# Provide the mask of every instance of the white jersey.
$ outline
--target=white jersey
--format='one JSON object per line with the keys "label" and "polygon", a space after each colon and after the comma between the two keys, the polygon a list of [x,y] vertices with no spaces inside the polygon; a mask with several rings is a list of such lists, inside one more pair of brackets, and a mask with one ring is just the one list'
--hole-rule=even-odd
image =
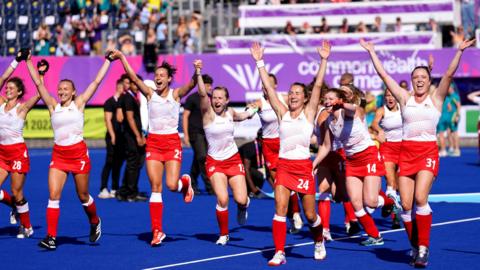
{"label": "white jersey", "polygon": [[386,141],[391,142],[398,142],[402,141],[403,124],[402,119],[401,111],[399,110],[394,112],[390,110],[387,106],[384,106],[384,115],[382,119],[379,124],[384,131]]}
{"label": "white jersey", "polygon": [[369,134],[368,130],[363,122],[359,117],[349,118],[345,119],[343,115],[345,111],[341,111],[338,118],[335,123],[332,114],[327,120],[327,124],[332,133],[334,137],[340,141],[344,149],[347,156],[352,156],[353,154],[361,152],[369,147],[375,145]]}
{"label": "white jersey", "polygon": [[51,121],[52,127],[54,134],[54,140],[55,144],[62,146],[67,146],[75,144],[83,141],[84,114],[77,107],[73,99],[68,107],[62,107],[59,102],[54,109],[53,113],[51,115]]}
{"label": "white jersey", "polygon": [[5,111],[6,103],[5,103],[0,106],[0,144],[5,145],[9,145],[19,143],[24,143],[23,133],[23,129],[25,120],[21,118],[17,115],[17,110],[20,105],[19,103],[9,111]]}
{"label": "white jersey", "polygon": [[298,117],[294,119],[291,116],[289,111],[283,115],[279,128],[280,144],[279,157],[284,159],[295,160],[302,160],[310,158],[310,153],[309,149],[310,143],[310,139],[313,133],[314,126],[313,123],[309,122],[303,110]]}
{"label": "white jersey", "polygon": [[173,134],[178,133],[178,126],[180,110],[180,103],[175,100],[173,96],[173,89],[169,89],[167,97],[163,98],[154,91],[151,98],[148,102],[148,107],[149,123],[148,128],[149,133],[166,135],[167,134]]}
{"label": "white jersey", "polygon": [[[320,133],[321,127],[316,123],[318,122],[318,118],[323,110],[325,110],[325,107],[322,107],[317,114],[317,115],[315,119],[315,125],[313,133],[317,138],[317,141],[320,147],[321,135],[321,131]],[[334,137],[332,140],[331,151],[335,151],[339,149],[343,148],[342,144],[338,139]]]}
{"label": "white jersey", "polygon": [[[262,138],[279,138],[279,124],[277,116],[270,103],[262,96],[260,100],[261,100],[261,109],[258,113],[261,122],[262,128]],[[281,103],[284,104],[283,96],[277,92],[277,95]]]}
{"label": "white jersey", "polygon": [[214,121],[206,126],[204,128],[205,133],[208,144],[208,155],[217,160],[225,160],[229,158],[238,152],[237,146],[234,140],[234,127],[233,118],[231,114],[227,111],[224,118],[216,114],[215,113]]}
{"label": "white jersey", "polygon": [[414,96],[411,96],[402,110],[403,130],[403,140],[414,141],[437,141],[436,134],[436,129],[441,113],[434,105],[430,96],[429,96],[421,103],[417,103],[414,98]]}

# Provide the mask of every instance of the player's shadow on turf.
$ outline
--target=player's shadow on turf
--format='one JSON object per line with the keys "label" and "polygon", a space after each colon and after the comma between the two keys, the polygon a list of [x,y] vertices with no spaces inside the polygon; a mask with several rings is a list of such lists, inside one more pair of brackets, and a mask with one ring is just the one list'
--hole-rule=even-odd
{"label": "player's shadow on turf", "polygon": [[387,248],[375,248],[370,252],[372,252],[376,255],[378,259],[389,262],[399,263],[403,263],[408,264],[408,263],[411,259],[412,258],[408,255],[409,249],[405,250],[394,250]]}
{"label": "player's shadow on turf", "polygon": [[[141,233],[137,235],[138,240],[148,243],[149,245],[152,239],[152,233],[150,232],[144,232],[146,233]],[[169,235],[167,235],[165,239],[161,242],[173,242],[187,240],[186,238]]]}
{"label": "player's shadow on turf", "polygon": [[480,252],[466,251],[462,250],[450,249],[442,249],[446,251],[459,253],[468,254],[480,255]]}
{"label": "player's shadow on turf", "polygon": [[[88,242],[79,240],[77,237],[59,236],[61,237],[57,237],[57,244],[58,246],[67,245],[84,245],[91,244]],[[98,246],[98,243],[94,243],[97,244]]]}
{"label": "player's shadow on turf", "polygon": [[259,232],[271,232],[272,230],[271,226],[259,226],[249,225],[245,225],[240,228],[247,230]]}
{"label": "player's shadow on turf", "polygon": [[[310,258],[311,260],[311,256],[305,256],[301,254],[296,253],[292,251],[295,247],[286,247],[285,249],[285,253],[287,258],[302,258],[300,259]],[[267,251],[262,251],[262,255],[265,259],[269,260],[274,256],[275,252],[273,247],[271,246],[267,246],[262,249],[272,249]],[[313,249],[313,244],[312,246],[312,251]]]}

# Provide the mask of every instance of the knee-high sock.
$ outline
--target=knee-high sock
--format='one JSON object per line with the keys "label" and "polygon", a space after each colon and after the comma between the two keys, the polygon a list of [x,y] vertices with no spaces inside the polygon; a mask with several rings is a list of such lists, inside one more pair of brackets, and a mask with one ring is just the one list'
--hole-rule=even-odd
{"label": "knee-high sock", "polygon": [[416,220],[418,232],[418,245],[420,246],[424,246],[429,247],[430,235],[431,228],[432,222],[432,212],[430,207],[427,202],[427,204],[423,206],[417,206],[416,209]]}
{"label": "knee-high sock", "polygon": [[363,209],[360,210],[355,212],[355,214],[357,217],[360,223],[363,227],[365,231],[370,237],[377,238],[379,237],[379,232],[376,226],[372,217]]}
{"label": "knee-high sock", "polygon": [[331,210],[331,202],[329,196],[331,194],[321,193],[320,196],[318,204],[318,209],[321,220],[323,227],[323,229],[329,230],[329,225]]}
{"label": "knee-high sock", "polygon": [[220,230],[220,235],[227,235],[229,234],[228,221],[228,208],[222,208],[221,206],[217,205],[216,208],[216,212],[217,220]]}
{"label": "knee-high sock", "polygon": [[151,226],[152,232],[156,230],[163,232],[162,224],[163,206],[162,194],[160,193],[152,192],[149,202],[150,215],[151,219]]}
{"label": "knee-high sock", "polygon": [[25,228],[31,228],[31,225],[29,213],[29,207],[28,202],[24,199],[16,205],[17,213],[18,213],[21,225]]}
{"label": "knee-high sock", "polygon": [[349,201],[343,203],[345,215],[349,222],[350,221],[357,221],[357,218],[355,214],[355,211],[351,202]]}
{"label": "knee-high sock", "polygon": [[286,240],[286,233],[287,229],[286,222],[286,217],[275,215],[273,219],[272,225],[272,229],[273,239],[275,247],[275,252],[280,251],[284,251],[285,244]]}
{"label": "knee-high sock", "polygon": [[0,190],[0,202],[10,207],[12,207],[13,203],[12,197],[10,195],[6,190]]}
{"label": "knee-high sock", "polygon": [[94,200],[89,194],[89,199],[87,203],[82,204],[85,211],[89,219],[90,224],[98,224],[99,222],[99,217],[97,216],[96,205]]}
{"label": "knee-high sock", "polygon": [[323,241],[323,230],[324,226],[322,226],[322,219],[318,214],[317,217],[316,221],[312,224],[311,224],[310,228],[313,238],[315,242],[319,242]]}
{"label": "knee-high sock", "polygon": [[402,219],[404,224],[405,230],[407,233],[408,238],[410,242],[413,247],[418,247],[418,241],[417,237],[418,233],[417,229],[416,220],[412,220],[412,212],[413,211],[410,210],[406,211],[402,211],[401,216]]}
{"label": "knee-high sock", "polygon": [[57,235],[57,229],[60,212],[59,204],[59,200],[49,200],[47,209],[46,213],[47,227],[47,235],[54,237],[58,236]]}

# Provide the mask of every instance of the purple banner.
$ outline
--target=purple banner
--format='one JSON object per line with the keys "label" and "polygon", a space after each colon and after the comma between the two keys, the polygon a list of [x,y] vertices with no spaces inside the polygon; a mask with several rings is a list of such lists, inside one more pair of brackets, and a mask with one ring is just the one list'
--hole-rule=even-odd
{"label": "purple banner", "polygon": [[299,48],[302,50],[315,51],[315,48],[321,46],[323,40],[329,40],[334,49],[344,49],[341,47],[348,47],[351,51],[353,46],[360,50],[362,49],[359,45],[360,38],[373,43],[378,47],[383,46],[399,47],[399,49],[412,48],[411,46],[430,46],[434,49],[434,39],[437,33],[431,32],[413,32],[411,33],[367,33],[347,35],[339,34],[323,34],[301,35],[294,36],[286,35],[272,35],[250,36],[224,36],[216,38],[216,45],[218,53],[228,53],[228,49],[235,53],[239,53],[238,49],[247,49],[243,52],[249,53],[249,49],[252,43],[256,41],[261,42],[265,48],[275,48],[278,53],[280,49],[284,49],[280,52],[295,52]]}
{"label": "purple banner", "polygon": [[284,16],[288,17],[297,16],[316,16],[321,17],[325,16],[346,15],[379,14],[379,15],[391,13],[420,13],[443,12],[448,11],[453,13],[453,6],[452,1],[445,1],[441,3],[436,2],[432,3],[417,1],[411,1],[410,3],[400,2],[396,3],[376,2],[373,6],[370,2],[369,6],[349,4],[348,5],[340,4],[323,5],[321,4],[313,5],[289,5],[277,6],[273,9],[272,6],[264,6],[264,9],[260,9],[256,7],[250,9],[246,6],[243,10],[242,16],[245,18],[262,17],[280,17]]}
{"label": "purple banner", "polygon": [[[188,82],[192,75],[194,59],[201,59],[204,63],[204,73],[208,73],[213,77],[215,86],[223,86],[228,87],[232,102],[240,102],[257,97],[261,94],[259,75],[253,59],[248,55],[227,55],[206,54],[202,55],[187,55],[162,57],[158,60],[167,60],[178,68],[172,87],[176,87]],[[404,51],[378,51],[379,56],[382,61],[387,72],[397,81],[404,80],[410,82],[410,73],[416,65],[427,65],[429,55],[432,54],[435,59],[432,75],[439,78],[446,70],[456,51],[455,49],[438,49],[440,50]],[[328,63],[326,81],[330,86],[338,86],[338,80],[343,73],[349,72],[355,75],[355,84],[363,90],[381,90],[382,82],[376,73],[370,60],[369,55],[365,52],[333,52]],[[278,77],[278,91],[288,91],[290,84],[297,81],[307,83],[313,79],[318,69],[319,56],[314,53],[302,54],[269,54],[264,57],[267,69]],[[56,58],[50,56],[50,70],[46,76],[46,85],[53,96],[57,97],[56,90],[59,79],[67,78],[73,79],[80,94],[94,78],[104,59],[100,58],[86,57]],[[114,93],[115,82],[124,71],[120,62],[114,62],[97,92],[90,101],[89,105],[102,105],[106,99]],[[480,49],[469,48],[465,51],[455,77],[480,77]],[[23,78],[27,88],[26,98],[31,96],[37,91],[30,78],[25,64],[21,63],[13,75]],[[142,66],[142,57],[131,57],[127,59],[134,69],[145,79],[153,79],[153,74],[147,74]],[[10,63],[11,58],[0,58],[0,72],[4,71]],[[41,58],[35,58],[35,62]]]}

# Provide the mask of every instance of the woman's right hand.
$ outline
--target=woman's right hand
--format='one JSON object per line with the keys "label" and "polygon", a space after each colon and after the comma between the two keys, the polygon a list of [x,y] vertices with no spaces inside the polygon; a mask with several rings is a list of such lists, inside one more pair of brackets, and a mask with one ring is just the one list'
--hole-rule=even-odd
{"label": "woman's right hand", "polygon": [[369,52],[370,52],[375,50],[374,44],[371,42],[367,42],[363,39],[360,39],[360,44],[363,48]]}
{"label": "woman's right hand", "polygon": [[255,61],[259,61],[263,59],[264,48],[261,47],[260,43],[256,42],[254,42],[251,47],[250,50],[251,54]]}

